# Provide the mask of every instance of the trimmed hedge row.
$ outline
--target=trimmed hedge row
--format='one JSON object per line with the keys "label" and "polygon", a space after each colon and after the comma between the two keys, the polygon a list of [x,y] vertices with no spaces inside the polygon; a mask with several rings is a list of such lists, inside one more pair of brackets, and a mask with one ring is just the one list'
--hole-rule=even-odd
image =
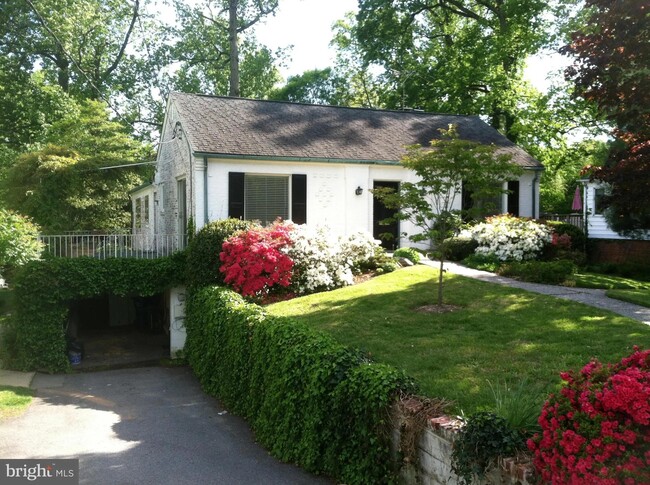
{"label": "trimmed hedge row", "polygon": [[270,316],[259,306],[245,302],[237,293],[221,287],[193,288],[187,302],[186,313],[187,337],[185,351],[190,364],[206,392],[219,398],[233,412],[245,417],[255,431],[257,440],[279,459],[298,464],[310,471],[335,477],[346,483],[384,483],[394,481],[395,477],[389,454],[390,430],[388,406],[399,391],[414,391],[414,384],[402,373],[391,367],[370,362],[360,354],[337,343],[330,337],[287,318]]}
{"label": "trimmed hedge row", "polygon": [[221,265],[220,256],[222,249],[223,242],[238,232],[250,229],[256,225],[250,221],[229,218],[211,222],[202,227],[191,239],[187,248],[187,285],[192,286],[207,286],[224,283],[224,276],[219,269]]}
{"label": "trimmed hedge row", "polygon": [[51,372],[67,371],[70,366],[67,358],[65,332],[68,314],[68,305],[71,300],[88,298],[103,294],[150,296],[159,293],[184,280],[185,257],[181,252],[171,257],[148,260],[134,259],[55,258],[29,262],[18,270],[13,281],[14,307],[3,342],[3,361],[8,367],[19,370],[43,370]]}
{"label": "trimmed hedge row", "polygon": [[576,272],[576,265],[570,261],[564,260],[558,261],[534,261],[512,262],[505,263],[498,268],[496,272],[502,276],[511,277],[528,282],[558,285],[563,283],[568,279]]}

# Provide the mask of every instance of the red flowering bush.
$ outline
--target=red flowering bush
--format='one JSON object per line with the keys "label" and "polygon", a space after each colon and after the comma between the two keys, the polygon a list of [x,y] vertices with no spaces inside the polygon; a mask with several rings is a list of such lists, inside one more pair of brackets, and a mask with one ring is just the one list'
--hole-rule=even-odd
{"label": "red flowering bush", "polygon": [[552,235],[551,244],[559,249],[563,249],[567,250],[571,248],[572,242],[571,236],[567,234],[558,234],[554,232]]}
{"label": "red flowering bush", "polygon": [[276,223],[266,228],[255,228],[235,235],[223,243],[220,259],[222,263],[220,271],[225,274],[224,281],[232,286],[238,292],[244,296],[265,296],[274,285],[285,287],[289,286],[292,274],[293,262],[286,252],[291,241],[289,237],[291,226],[280,223]]}
{"label": "red flowering bush", "polygon": [[542,432],[528,441],[528,447],[534,454],[534,463],[543,480],[559,484],[650,484],[650,350],[641,351],[635,347],[634,353],[615,364],[604,365],[595,360],[586,365],[579,373],[569,372],[560,374],[566,385],[558,395],[551,395],[544,406],[539,421]]}

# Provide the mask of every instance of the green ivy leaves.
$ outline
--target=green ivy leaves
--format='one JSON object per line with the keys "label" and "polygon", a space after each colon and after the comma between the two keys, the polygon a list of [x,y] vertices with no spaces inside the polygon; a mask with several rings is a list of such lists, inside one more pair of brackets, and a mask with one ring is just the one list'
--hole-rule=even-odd
{"label": "green ivy leaves", "polygon": [[389,433],[388,407],[399,390],[413,390],[414,384],[402,373],[391,367],[370,362],[361,354],[337,343],[330,337],[287,318],[268,316],[260,306],[246,303],[240,296],[229,290],[217,287],[192,289],[187,305],[186,323],[187,331],[186,353],[190,363],[206,391],[218,397],[234,412],[246,417],[251,423],[257,439],[277,457],[285,461],[297,463],[310,471],[327,474],[349,484],[396,482],[389,455]]}

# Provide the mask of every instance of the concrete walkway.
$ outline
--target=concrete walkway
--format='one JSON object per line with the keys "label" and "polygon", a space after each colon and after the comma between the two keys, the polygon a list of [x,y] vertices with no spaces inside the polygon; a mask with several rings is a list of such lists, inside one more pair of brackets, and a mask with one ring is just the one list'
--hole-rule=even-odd
{"label": "concrete walkway", "polygon": [[[594,307],[610,311],[639,321],[650,326],[650,308],[637,305],[610,298],[605,295],[606,290],[568,287],[524,282],[494,274],[489,272],[472,269],[452,262],[444,262],[444,269],[452,273],[484,281],[508,286],[577,302]],[[439,261],[422,260],[422,263],[439,269]]]}
{"label": "concrete walkway", "polygon": [[29,388],[33,379],[35,375],[35,372],[23,372],[7,370],[0,369],[0,385],[4,386],[19,387],[25,387]]}

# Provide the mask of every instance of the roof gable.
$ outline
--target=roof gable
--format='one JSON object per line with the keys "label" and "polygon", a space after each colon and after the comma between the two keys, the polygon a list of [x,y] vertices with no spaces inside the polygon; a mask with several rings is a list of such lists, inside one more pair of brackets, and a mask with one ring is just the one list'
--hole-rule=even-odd
{"label": "roof gable", "polygon": [[170,98],[194,152],[204,154],[258,158],[262,157],[304,160],[357,161],[370,163],[398,162],[404,154],[406,145],[419,144],[429,146],[430,140],[440,138],[439,128],[447,129],[450,124],[457,124],[460,137],[486,144],[495,144],[501,152],[512,153],[513,161],[523,167],[541,169],[541,163],[477,117],[406,111],[395,111],[302,104],[178,93],[171,93]]}

